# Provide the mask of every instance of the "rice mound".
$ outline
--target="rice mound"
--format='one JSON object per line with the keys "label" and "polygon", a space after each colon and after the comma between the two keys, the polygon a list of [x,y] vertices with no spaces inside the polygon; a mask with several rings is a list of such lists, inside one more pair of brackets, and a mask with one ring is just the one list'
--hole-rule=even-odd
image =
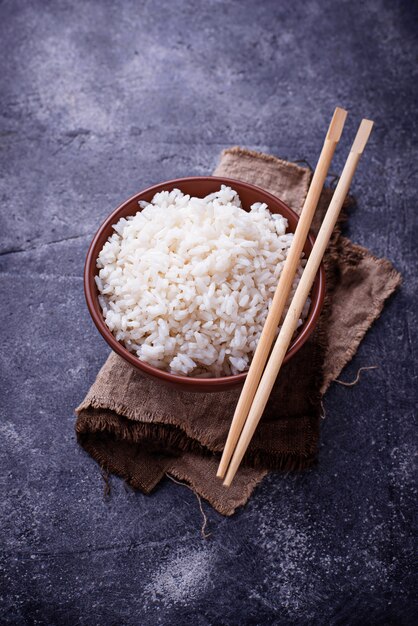
{"label": "rice mound", "polygon": [[[141,209],[135,215],[120,219],[98,257],[96,282],[105,323],[117,339],[141,360],[174,374],[201,377],[216,377],[239,373],[247,370],[261,333],[293,236],[287,232],[287,220],[280,215],[270,213],[265,203],[253,204],[249,212],[243,211],[237,191],[223,185],[220,190],[204,198],[190,197],[177,189],[156,193],[151,203],[139,202]],[[305,261],[301,260],[289,299],[289,303],[299,281]],[[308,300],[299,323],[306,317],[309,307]]]}

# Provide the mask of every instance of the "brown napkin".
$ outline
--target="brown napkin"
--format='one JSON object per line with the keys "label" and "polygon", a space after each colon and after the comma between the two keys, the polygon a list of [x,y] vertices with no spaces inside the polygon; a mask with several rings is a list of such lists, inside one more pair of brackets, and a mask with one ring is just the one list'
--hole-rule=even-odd
{"label": "brown napkin", "polygon": [[[388,260],[375,258],[365,249],[342,237],[337,227],[325,260],[327,275],[327,298],[319,323],[312,337],[282,370],[248,452],[230,488],[226,490],[215,476],[220,454],[223,447],[240,390],[209,394],[181,392],[144,377],[135,369],[114,353],[110,355],[77,412],[76,430],[79,442],[105,470],[120,475],[133,487],[149,494],[166,473],[185,481],[222,514],[229,515],[246,502],[254,488],[270,469],[303,469],[314,463],[318,447],[321,395],[355,353],[364,334],[381,312],[385,300],[400,283],[401,279]],[[223,152],[220,163],[214,173],[256,184],[279,197],[299,214],[311,179],[310,170],[274,157],[233,147]],[[312,230],[317,230],[333,192],[327,188],[322,195]]]}

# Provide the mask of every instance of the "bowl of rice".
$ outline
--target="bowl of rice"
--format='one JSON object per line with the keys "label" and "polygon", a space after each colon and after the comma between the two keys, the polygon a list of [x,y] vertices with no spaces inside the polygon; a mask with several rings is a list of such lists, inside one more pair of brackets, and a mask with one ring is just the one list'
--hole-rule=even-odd
{"label": "bowl of rice", "polygon": [[[298,219],[297,215],[278,198],[251,184],[220,177],[190,177],[164,182],[140,192],[119,206],[102,224],[93,239],[86,258],[84,284],[87,305],[96,326],[112,349],[141,372],[162,382],[190,391],[220,391],[243,384],[287,256]],[[300,349],[314,329],[323,305],[325,290],[325,272],[321,266],[285,359],[287,362]],[[288,301],[292,299],[314,240],[311,234],[306,243]]]}

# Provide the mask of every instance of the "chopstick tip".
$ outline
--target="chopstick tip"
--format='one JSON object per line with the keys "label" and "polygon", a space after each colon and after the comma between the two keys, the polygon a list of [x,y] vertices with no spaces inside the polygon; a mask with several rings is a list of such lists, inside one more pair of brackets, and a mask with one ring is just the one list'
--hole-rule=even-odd
{"label": "chopstick tip", "polygon": [[235,453],[233,458],[234,459],[232,459],[227,471],[223,482],[223,486],[229,488],[235,476],[239,466],[241,458],[240,460],[239,460],[235,458]]}
{"label": "chopstick tip", "polygon": [[344,109],[340,107],[336,107],[330,124],[326,138],[331,141],[338,142],[341,136],[348,112]]}
{"label": "chopstick tip", "polygon": [[362,154],[366,145],[373,127],[374,123],[373,121],[364,118],[361,122],[351,149],[351,152]]}

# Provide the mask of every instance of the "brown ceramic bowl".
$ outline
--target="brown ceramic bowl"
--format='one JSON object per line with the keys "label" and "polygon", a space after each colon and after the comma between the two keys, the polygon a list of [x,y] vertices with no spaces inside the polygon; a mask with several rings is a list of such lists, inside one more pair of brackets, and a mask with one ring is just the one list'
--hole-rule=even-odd
{"label": "brown ceramic bowl", "polygon": [[[203,197],[219,189],[222,184],[230,186],[237,191],[246,210],[255,202],[265,202],[272,213],[279,213],[288,219],[289,231],[294,231],[298,220],[297,215],[278,198],[253,185],[231,179],[211,176],[212,177],[191,177],[167,181],[140,192],[119,206],[102,224],[93,239],[87,254],[84,275],[84,287],[88,308],[96,326],[111,348],[128,362],[147,375],[183,390],[197,392],[220,391],[243,384],[247,373],[216,378],[198,378],[176,375],[156,368],[140,360],[117,341],[105,324],[98,300],[98,293],[94,278],[97,272],[96,260],[101,249],[112,232],[112,226],[122,217],[135,214],[139,209],[138,200],[150,201],[156,192],[177,188],[191,196]],[[321,265],[314,283],[311,294],[312,301],[308,317],[298,331],[297,335],[289,347],[284,362],[288,362],[310,336],[317,322],[323,304],[325,292],[325,273]],[[304,248],[305,256],[309,256],[314,240],[310,234]]]}

